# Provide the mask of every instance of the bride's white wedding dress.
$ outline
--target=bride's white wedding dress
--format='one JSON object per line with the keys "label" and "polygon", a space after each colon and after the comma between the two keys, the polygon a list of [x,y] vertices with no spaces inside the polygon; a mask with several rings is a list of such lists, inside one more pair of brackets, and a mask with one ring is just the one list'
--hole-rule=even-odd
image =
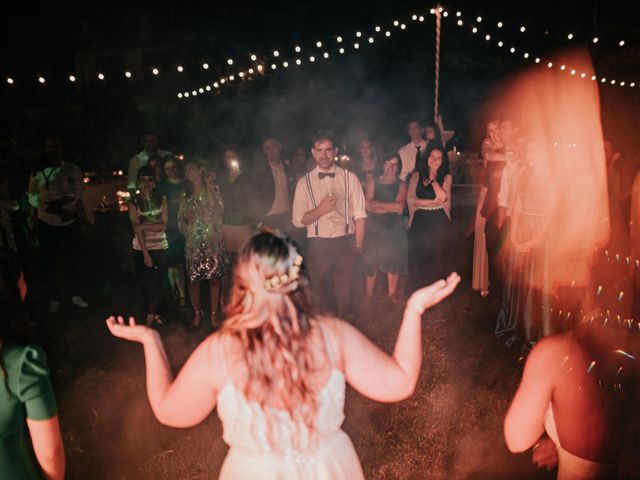
{"label": "bride's white wedding dress", "polygon": [[[345,377],[342,371],[335,367],[331,347],[322,326],[327,350],[333,369],[326,384],[317,395],[317,411],[314,431],[312,435],[304,425],[295,425],[286,411],[273,408],[270,412],[269,420],[257,402],[248,400],[230,379],[217,396],[218,413],[223,425],[223,438],[230,448],[221,470],[219,478],[223,480],[269,480],[294,479],[317,480],[353,480],[364,479],[363,472],[351,440],[341,428],[344,418]],[[271,422],[271,443],[268,438],[268,421]]]}

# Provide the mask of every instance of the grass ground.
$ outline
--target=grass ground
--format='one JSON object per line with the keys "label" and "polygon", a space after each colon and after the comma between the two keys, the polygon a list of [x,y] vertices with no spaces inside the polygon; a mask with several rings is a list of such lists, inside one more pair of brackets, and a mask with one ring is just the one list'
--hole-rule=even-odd
{"label": "grass ground", "polygon": [[[530,465],[530,454],[512,455],[506,449],[502,435],[502,420],[521,373],[517,352],[509,351],[493,334],[495,305],[469,289],[470,244],[460,244],[457,257],[463,282],[454,296],[427,313],[425,323],[423,368],[415,395],[399,404],[386,405],[367,400],[351,390],[347,393],[345,430],[353,440],[368,479],[498,479],[554,478]],[[201,424],[191,429],[179,430],[162,426],[153,418],[146,396],[142,347],[112,338],[104,325],[104,319],[111,313],[132,314],[137,310],[137,294],[125,269],[89,258],[100,266],[86,285],[93,293],[90,310],[82,311],[66,305],[55,316],[44,313],[44,299],[34,295],[38,338],[47,350],[55,389],[57,393],[68,462],[68,479],[193,479],[216,478],[227,450],[221,436],[221,425],[214,412]],[[355,322],[375,342],[388,352],[393,348],[401,316],[401,307],[386,303],[382,290],[372,305],[363,306]],[[204,328],[195,334],[187,332],[184,326],[189,319],[189,310],[173,312],[160,330],[173,366],[176,371],[207,333]]]}

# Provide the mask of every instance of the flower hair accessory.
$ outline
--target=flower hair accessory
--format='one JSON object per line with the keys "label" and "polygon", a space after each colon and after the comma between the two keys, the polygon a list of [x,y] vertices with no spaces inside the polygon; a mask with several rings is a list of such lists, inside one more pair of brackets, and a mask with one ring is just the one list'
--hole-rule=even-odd
{"label": "flower hair accessory", "polygon": [[274,276],[264,281],[266,290],[272,292],[285,286],[299,279],[300,275],[300,270],[303,262],[303,258],[299,253],[294,260],[292,265],[289,269],[288,272],[278,276]]}

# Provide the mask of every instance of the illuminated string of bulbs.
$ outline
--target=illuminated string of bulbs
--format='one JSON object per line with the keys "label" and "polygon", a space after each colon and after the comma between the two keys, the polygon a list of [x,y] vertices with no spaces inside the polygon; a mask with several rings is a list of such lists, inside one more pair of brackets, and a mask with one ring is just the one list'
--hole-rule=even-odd
{"label": "illuminated string of bulbs", "polygon": [[364,29],[356,31],[350,36],[338,35],[326,40],[319,40],[303,53],[303,49],[300,45],[296,45],[290,50],[294,53],[287,57],[279,50],[273,50],[270,54],[259,60],[255,54],[250,55],[252,66],[247,69],[239,70],[227,75],[222,75],[216,80],[209,84],[202,85],[191,90],[177,93],[177,97],[181,99],[188,99],[209,92],[216,92],[227,86],[231,85],[236,79],[241,80],[249,79],[256,75],[262,75],[279,69],[310,64],[329,59],[335,54],[342,55],[348,52],[361,51],[363,47],[374,44],[377,38],[390,38],[394,29],[405,31],[410,23],[423,23],[426,19],[426,14],[413,14],[406,21],[395,20],[385,28],[380,24],[373,26],[367,34]]}
{"label": "illuminated string of bulbs", "polygon": [[[294,65],[299,66],[306,62],[313,63],[318,60],[331,58],[328,49],[332,42],[338,47],[337,54],[345,54],[349,49],[358,50],[363,46],[375,43],[375,35],[389,37],[393,28],[383,29],[379,24],[373,28],[373,32],[366,39],[362,31],[355,32],[356,40],[351,44],[347,41],[347,37],[337,36],[326,42],[317,41],[314,46],[319,49],[324,49],[317,57],[313,54],[307,57],[300,55],[288,60],[282,60],[280,50],[272,51],[273,60],[258,62],[258,57],[254,52],[245,56],[253,63],[250,67],[221,77],[215,82],[178,94],[178,98],[186,98],[215,90],[220,90],[225,84],[229,85],[237,78],[241,80],[247,79],[257,74],[264,74],[268,70],[275,70],[280,67],[287,68]],[[470,26],[472,33],[476,34],[480,32],[478,25],[488,25],[488,21],[481,15],[475,16],[475,22],[463,20],[463,13],[459,10],[454,13],[443,7],[437,7],[444,18],[455,15],[457,25],[462,28],[465,24]],[[640,86],[640,82],[631,82],[592,75],[590,79],[610,86],[631,87]],[[398,20],[393,20],[393,27],[405,30],[410,21],[423,23],[426,15],[420,14],[413,14],[405,23]],[[578,78],[588,78],[586,73],[577,71],[565,65],[546,62],[548,68],[557,67]],[[546,64],[541,58],[532,56],[528,52],[524,52],[522,56],[524,60],[534,59],[536,63]],[[495,32],[491,33],[487,30],[484,35],[486,42],[497,38]],[[153,66],[148,69],[154,77],[160,77],[160,68]],[[43,86],[47,84],[47,78],[42,75],[35,75],[37,82]],[[237,62],[232,58],[227,58],[224,68],[233,67]],[[13,86],[17,83],[14,78],[6,75],[5,80],[8,85]],[[67,77],[70,84],[75,84],[78,79],[76,75],[72,73]],[[498,20],[495,24],[498,30],[506,29],[504,21]],[[133,79],[134,75],[131,71],[127,70],[122,73],[126,79]],[[213,67],[207,62],[203,62],[200,67],[207,72]],[[98,72],[95,77],[101,82],[107,79],[104,73]],[[509,48],[511,55],[521,51],[512,44]],[[178,73],[186,72],[184,66],[179,64],[175,68]],[[303,49],[299,46],[294,46],[293,51],[297,54],[301,54]],[[573,40],[577,37],[572,33],[567,33],[566,40]],[[521,25],[517,30],[521,33],[525,33],[527,29],[525,25]],[[505,42],[498,39],[496,43],[500,49],[505,46]],[[599,37],[595,36],[590,40],[594,45],[600,42]],[[618,42],[618,47],[623,47],[627,42],[621,38]],[[437,9],[432,7],[428,13],[435,15]]]}
{"label": "illuminated string of bulbs", "polygon": [[[522,52],[521,58],[525,61],[533,60],[537,64],[546,65],[547,68],[555,68],[577,78],[586,79],[593,81],[597,81],[604,85],[633,88],[640,87],[640,82],[613,79],[606,76],[589,75],[585,72],[581,72],[565,64],[549,61],[544,61],[541,57],[533,55],[528,52],[521,49],[510,43],[507,50],[512,54],[519,54]],[[465,22],[461,11],[457,11],[455,15],[457,19],[456,24],[460,27],[469,26],[473,34],[478,34],[488,42],[493,40],[499,48],[507,48],[507,44],[498,37],[495,32],[491,32],[487,29],[483,32],[480,31],[479,24],[486,25],[489,23],[481,15],[475,16],[475,23],[473,20]],[[502,29],[505,25],[500,19],[496,24],[497,29]],[[521,34],[527,31],[526,25],[521,25],[518,30]],[[572,40],[576,38],[572,32],[567,35],[567,40]],[[617,45],[622,48],[627,43],[623,40],[620,40]],[[591,42],[595,44],[599,42],[599,37],[592,37]],[[439,7],[441,12],[444,17],[448,16],[443,8]],[[433,7],[430,12],[433,16],[436,10]]]}

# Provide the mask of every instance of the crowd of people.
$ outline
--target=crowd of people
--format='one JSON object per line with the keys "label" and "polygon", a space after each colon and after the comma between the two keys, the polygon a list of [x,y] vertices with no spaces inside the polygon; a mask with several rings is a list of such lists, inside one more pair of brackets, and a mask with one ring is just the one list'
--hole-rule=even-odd
{"label": "crowd of people", "polygon": [[[264,137],[260,157],[253,159],[239,146],[225,146],[216,162],[195,158],[182,159],[158,148],[158,135],[148,132],[142,137],[143,151],[132,158],[128,170],[128,213],[132,228],[132,252],[143,313],[138,320],[109,316],[107,326],[114,336],[143,344],[147,369],[147,389],[152,411],[162,423],[180,428],[198,424],[217,406],[230,449],[219,478],[364,478],[361,467],[348,436],[342,430],[345,382],[369,398],[384,402],[400,401],[413,393],[422,361],[421,320],[425,311],[451,294],[461,279],[451,269],[452,175],[438,125],[412,120],[407,123],[408,144],[398,149],[378,149],[368,137],[358,142],[359,159],[341,157],[332,131],[318,130],[307,149],[295,149],[288,159],[278,138]],[[623,437],[624,415],[636,397],[616,395],[622,385],[635,385],[637,344],[626,329],[595,330],[601,317],[584,281],[581,321],[554,326],[551,318],[553,289],[546,289],[552,190],[539,143],[522,137],[511,121],[490,122],[480,151],[484,166],[475,219],[473,287],[499,303],[495,332],[510,346],[521,337],[527,358],[523,379],[505,420],[505,438],[512,451],[523,451],[541,441],[535,461],[546,466],[560,462],[559,478],[612,478]],[[20,252],[10,222],[2,221],[2,310],[0,349],[4,386],[11,405],[0,404],[0,419],[10,419],[18,436],[7,439],[20,454],[4,449],[0,461],[1,476],[33,478],[38,467],[47,478],[64,477],[64,457],[56,408],[44,356],[28,334],[29,323],[23,308],[24,280],[16,257],[3,250]],[[30,220],[46,260],[48,311],[55,314],[65,294],[77,308],[89,308],[78,283],[83,175],[77,166],[63,161],[60,140],[50,138],[45,153],[36,159],[27,192]],[[200,344],[174,379],[158,331],[168,304],[192,308],[191,331],[203,323],[202,283],[208,285],[209,320],[215,332]],[[372,300],[379,273],[385,277],[387,302],[406,304],[393,356],[383,353],[352,326],[361,289],[365,303]],[[624,191],[629,196],[629,224],[637,212],[631,187],[614,178],[616,157],[609,144],[607,156],[611,215],[616,244],[623,236],[633,252],[633,231],[625,230]],[[0,205],[3,213],[19,210],[18,202],[6,197]],[[67,257],[62,269],[56,267],[60,256]],[[30,441],[38,464],[28,455]]]}

